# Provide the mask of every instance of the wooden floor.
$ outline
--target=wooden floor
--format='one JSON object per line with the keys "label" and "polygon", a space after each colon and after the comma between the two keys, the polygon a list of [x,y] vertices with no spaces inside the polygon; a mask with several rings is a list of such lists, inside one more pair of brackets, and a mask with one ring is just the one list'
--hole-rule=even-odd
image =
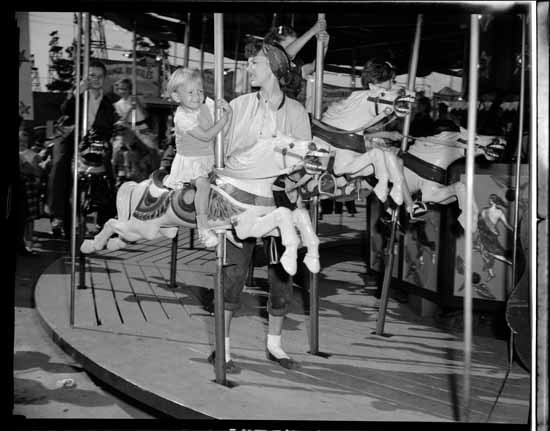
{"label": "wooden floor", "polygon": [[[319,288],[320,292],[319,349],[331,355],[327,358],[308,354],[309,321],[307,292],[296,286],[292,309],[285,323],[284,348],[304,366],[298,371],[288,371],[265,359],[266,315],[265,267],[255,268],[256,287],[246,287],[242,298],[243,306],[232,322],[231,350],[233,359],[243,368],[240,374],[226,376],[237,386],[230,388],[214,383],[214,369],[206,360],[214,345],[213,317],[203,309],[202,302],[214,286],[215,254],[199,247],[189,250],[189,232],[180,232],[177,273],[178,288],[169,287],[170,240],[165,240],[134,245],[123,251],[98,253],[87,260],[87,289],[75,291],[75,326],[69,324],[70,258],[60,259],[41,276],[36,289],[36,304],[42,319],[56,341],[75,356],[89,372],[131,396],[175,417],[228,419],[362,421],[462,421],[463,347],[460,336],[437,328],[432,320],[415,315],[406,305],[390,299],[386,316],[385,337],[374,335],[378,311],[376,298],[364,288],[365,266],[360,255],[360,238],[365,219],[359,216],[339,224],[339,215],[326,216],[319,229],[325,232]],[[476,335],[473,340],[470,421],[485,422],[506,373],[507,346],[505,341]],[[490,422],[527,423],[529,404],[529,374],[515,363]]]}

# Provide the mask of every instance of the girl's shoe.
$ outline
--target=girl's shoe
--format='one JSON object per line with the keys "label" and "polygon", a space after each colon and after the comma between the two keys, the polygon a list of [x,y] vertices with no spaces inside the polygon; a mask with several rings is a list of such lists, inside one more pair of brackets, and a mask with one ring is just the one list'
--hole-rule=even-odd
{"label": "girl's shoe", "polygon": [[209,229],[199,229],[198,233],[199,239],[202,242],[205,247],[210,248],[217,246],[218,242],[218,238],[216,234]]}
{"label": "girl's shoe", "polygon": [[421,201],[414,201],[413,203],[412,210],[410,214],[410,221],[412,222],[421,221],[421,219],[417,218],[427,213],[428,209],[425,203]]}

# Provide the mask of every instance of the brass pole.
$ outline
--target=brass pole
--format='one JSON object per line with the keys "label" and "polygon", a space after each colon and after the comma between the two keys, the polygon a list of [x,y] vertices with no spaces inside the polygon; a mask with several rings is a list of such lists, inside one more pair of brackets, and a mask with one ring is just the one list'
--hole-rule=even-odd
{"label": "brass pole", "polygon": [[[387,246],[384,273],[376,332],[377,335],[382,335],[384,329],[387,304],[392,275],[394,256],[394,247],[397,225],[398,208],[391,211],[392,212],[390,237]],[[416,24],[415,35],[413,43],[409,65],[409,71],[407,81],[407,89],[412,92],[415,90],[415,84],[420,44],[423,15],[418,13]],[[403,139],[401,145],[401,151],[407,152],[407,138],[409,134],[411,119],[411,113],[409,112],[405,118],[403,130]]]}
{"label": "brass pole", "polygon": [[[218,244],[216,250],[216,269],[214,303],[215,331],[215,365],[216,383],[222,384],[226,385],[225,356],[225,344],[224,297],[223,274],[223,260],[225,240],[225,232],[218,232]],[[224,56],[223,19],[223,13],[214,13],[214,78],[215,94],[216,100],[222,98],[224,90],[223,67]],[[223,133],[221,132],[216,136],[215,153],[215,158],[216,168],[223,168],[224,162]],[[216,122],[220,116],[220,110],[216,106],[215,115]]]}
{"label": "brass pole", "polygon": [[477,113],[478,81],[479,41],[479,20],[481,15],[472,14],[470,18],[470,44],[468,98],[468,117],[467,124],[468,134],[466,156],[466,193],[464,253],[465,267],[464,296],[464,367],[463,402],[464,420],[468,422],[469,416],[471,384],[471,357],[472,335],[472,243],[473,237],[472,233],[474,192],[474,159]]}
{"label": "brass pole", "polygon": [[[309,273],[310,299],[310,354],[319,354],[319,303],[318,280],[318,274],[314,273]],[[317,38],[316,55],[315,86],[314,113],[314,118],[319,120],[321,118],[322,106],[323,73],[324,63],[324,47],[320,38]],[[318,227],[318,214],[319,196],[313,196],[310,202],[310,215],[315,232],[317,233]],[[325,19],[325,13],[318,13],[318,20]]]}
{"label": "brass pole", "polygon": [[191,20],[191,13],[187,13],[187,19],[185,28],[184,39],[184,57],[183,64],[184,62],[184,67],[189,67],[189,62],[190,42]]}
{"label": "brass pole", "polygon": [[80,92],[81,70],[81,49],[82,27],[82,13],[77,13],[77,32],[75,52],[76,63],[75,64],[75,117],[73,158],[74,162],[73,179],[73,197],[72,218],[71,241],[71,265],[70,300],[70,326],[74,327],[75,301],[75,281],[76,259],[76,228],[75,230],[77,216],[76,214],[77,190],[76,186],[78,179],[77,167],[78,157],[80,122]]}
{"label": "brass pole", "polygon": [[136,25],[136,21],[134,21],[133,26],[132,56],[132,111],[131,120],[132,130],[135,131],[136,127],[137,113],[136,108],[137,86],[137,58],[136,60],[137,52],[137,40]]}

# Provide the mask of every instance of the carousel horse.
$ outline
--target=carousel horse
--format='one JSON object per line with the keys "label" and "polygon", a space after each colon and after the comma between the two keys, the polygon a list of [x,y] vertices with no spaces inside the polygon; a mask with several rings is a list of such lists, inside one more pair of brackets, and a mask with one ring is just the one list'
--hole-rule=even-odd
{"label": "carousel horse", "polygon": [[[335,155],[332,169],[335,175],[354,179],[374,174],[378,181],[373,191],[383,203],[387,198],[389,182],[394,183],[389,194],[398,206],[403,202],[402,189],[405,180],[410,194],[420,191],[424,202],[447,204],[457,200],[461,210],[465,207],[466,197],[465,185],[460,181],[447,186],[446,172],[451,163],[465,156],[467,137],[467,131],[462,128],[457,132],[445,131],[431,137],[417,138],[405,154],[398,155],[397,149],[369,148],[362,135],[355,134],[361,127],[342,135],[342,130],[353,128],[365,122],[370,127],[381,120],[378,105],[383,96],[388,106],[385,110],[386,118],[393,115],[401,116],[407,113],[410,97],[399,92],[377,89],[378,97],[372,95],[372,90],[355,92],[348,98],[329,107],[319,122],[313,124],[314,141],[329,143]],[[477,135],[475,139],[475,156],[483,155],[489,162],[499,158],[505,146],[504,140],[499,137]],[[474,220],[477,221],[477,206],[474,201]],[[460,225],[465,226],[463,213],[459,217]]]}
{"label": "carousel horse", "polygon": [[[318,173],[326,169],[330,153],[329,145],[317,145],[310,141],[298,140],[280,134],[250,148],[243,159],[247,165],[237,169],[223,168],[214,170],[211,180],[211,191],[209,201],[209,226],[215,230],[227,230],[227,238],[238,244],[232,234],[232,228],[239,239],[280,234],[285,251],[279,259],[283,267],[291,276],[297,271],[297,250],[301,240],[308,250],[303,261],[311,272],[316,273],[320,270],[318,246],[319,242],[307,211],[301,208],[293,210],[275,206],[272,189],[273,184],[278,176],[304,169],[310,174]],[[91,240],[84,241],[81,246],[81,252],[86,254],[101,250],[105,247],[110,250],[117,250],[126,247],[126,243],[163,237],[174,238],[179,227],[195,227],[194,190],[190,185],[181,189],[168,189],[164,187],[157,171],[148,179],[139,183],[131,181],[122,184],[116,196],[117,218],[108,220],[101,231]]]}
{"label": "carousel horse", "polygon": [[[345,174],[354,177],[361,177],[373,174],[378,181],[373,190],[376,195],[382,202],[386,201],[388,193],[395,203],[400,206],[403,202],[402,184],[404,180],[401,166],[395,151],[387,150],[376,145],[376,138],[372,139],[375,143],[365,153],[365,146],[367,142],[362,135],[372,129],[380,130],[383,126],[409,113],[414,96],[404,89],[390,90],[376,87],[368,90],[355,91],[347,98],[330,105],[319,121],[313,119],[312,130],[315,142],[326,142],[338,149],[333,166],[333,172],[337,177]],[[355,163],[350,163],[350,159],[358,157],[357,152],[360,147],[363,153]],[[341,185],[342,181],[336,178],[335,182]],[[393,185],[390,191],[390,181]]]}
{"label": "carousel horse", "polygon": [[[466,155],[467,143],[467,130],[462,128],[459,132],[445,131],[430,137],[417,138],[413,144],[409,146],[408,151],[400,156],[404,164],[403,175],[409,190],[411,194],[421,191],[423,202],[437,203],[445,205],[457,201],[461,213],[458,218],[459,223],[465,227],[464,210],[466,203],[466,185],[460,181],[447,185],[447,169],[452,163]],[[347,150],[342,154],[336,149],[334,167],[335,171],[347,173],[352,177],[368,174],[368,157]],[[501,138],[492,136],[476,135],[474,145],[475,157],[483,156],[489,161],[494,161],[499,158],[505,147],[505,141]],[[476,222],[478,218],[478,208],[474,199],[473,206],[473,229],[476,230]]]}

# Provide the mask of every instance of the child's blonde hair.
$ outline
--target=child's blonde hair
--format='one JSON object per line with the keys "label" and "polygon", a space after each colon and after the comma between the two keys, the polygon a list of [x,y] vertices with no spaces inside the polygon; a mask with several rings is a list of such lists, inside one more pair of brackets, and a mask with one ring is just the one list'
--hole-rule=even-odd
{"label": "child's blonde hair", "polygon": [[202,82],[202,75],[200,70],[195,68],[188,68],[178,67],[172,74],[167,84],[167,93],[172,97],[173,93],[176,92],[177,88],[181,85],[188,81],[192,81],[197,80]]}

